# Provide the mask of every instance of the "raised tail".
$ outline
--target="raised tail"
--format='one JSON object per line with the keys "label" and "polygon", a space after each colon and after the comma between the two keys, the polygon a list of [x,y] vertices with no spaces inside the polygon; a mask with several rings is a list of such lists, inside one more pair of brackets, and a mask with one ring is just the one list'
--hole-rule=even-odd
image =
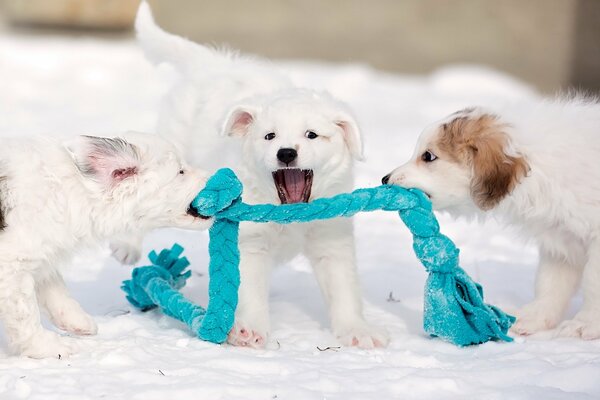
{"label": "raised tail", "polygon": [[157,64],[165,62],[171,64],[182,72],[186,73],[208,62],[223,62],[229,58],[226,54],[222,54],[217,50],[211,49],[179,36],[164,31],[156,24],[150,8],[146,1],[142,1],[139,6],[136,18],[135,25],[138,41],[143,49],[145,55],[152,63]]}

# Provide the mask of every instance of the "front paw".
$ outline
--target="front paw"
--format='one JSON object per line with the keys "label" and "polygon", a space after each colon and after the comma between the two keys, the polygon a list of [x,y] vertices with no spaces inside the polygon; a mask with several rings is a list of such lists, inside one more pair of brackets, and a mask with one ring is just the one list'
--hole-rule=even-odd
{"label": "front paw", "polygon": [[548,330],[554,328],[558,323],[561,317],[560,313],[555,311],[551,306],[538,303],[532,302],[519,309],[514,313],[517,319],[511,328],[511,331],[519,335],[531,335],[538,332]]}
{"label": "front paw", "polygon": [[355,323],[338,326],[333,329],[333,332],[343,346],[353,346],[365,349],[380,348],[386,347],[389,342],[389,335],[385,329],[371,326],[365,322],[361,321]]}
{"label": "front paw", "polygon": [[22,344],[21,348],[18,351],[21,355],[36,359],[51,358],[56,358],[61,359],[66,358],[77,352],[77,346],[74,340],[70,338],[60,336],[53,332],[47,331],[43,331],[32,338],[28,343]]}
{"label": "front paw", "polygon": [[127,243],[121,242],[110,242],[110,250],[111,248],[113,258],[114,258],[121,263],[127,265],[134,265],[140,260],[141,256],[141,251],[140,247],[132,245]]}
{"label": "front paw", "polygon": [[256,348],[264,348],[268,336],[267,329],[243,323],[236,323],[229,333],[227,340],[229,344],[236,346]]}
{"label": "front paw", "polygon": [[556,332],[555,336],[560,337],[575,337],[587,340],[591,340],[600,339],[600,318],[597,314],[586,312],[580,312],[571,320],[567,320],[560,324]]}
{"label": "front paw", "polygon": [[74,302],[70,302],[62,305],[58,308],[51,311],[50,316],[53,323],[60,329],[77,335],[95,335],[97,332],[97,325],[92,317],[84,311],[78,303]]}

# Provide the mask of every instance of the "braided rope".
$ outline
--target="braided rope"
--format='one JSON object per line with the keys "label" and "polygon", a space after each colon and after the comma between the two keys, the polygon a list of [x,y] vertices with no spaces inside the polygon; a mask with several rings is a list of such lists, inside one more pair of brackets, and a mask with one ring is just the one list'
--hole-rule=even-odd
{"label": "braided rope", "polygon": [[[328,198],[317,199],[310,203],[275,205],[268,204],[248,205],[241,201],[242,186],[232,170],[222,169],[210,178],[204,190],[200,192],[192,204],[200,214],[216,218],[210,231],[209,302],[205,315],[198,310],[188,311],[189,305],[162,286],[145,284],[139,298],[131,294],[135,285],[125,283],[131,303],[141,308],[148,307],[147,298],[161,300],[163,296],[176,298],[173,309],[165,309],[165,312],[187,323],[202,339],[218,343],[223,342],[232,326],[237,302],[237,290],[239,286],[239,260],[238,239],[239,221],[250,221],[263,223],[270,222],[285,224],[352,216],[359,212],[381,210],[398,212],[402,220],[413,235],[413,250],[429,274],[426,284],[424,300],[424,330],[432,336],[437,336],[461,346],[485,342],[491,340],[513,340],[506,334],[515,319],[497,308],[484,303],[482,287],[473,281],[459,265],[459,251],[450,239],[440,233],[439,226],[427,197],[419,190],[386,185],[374,188],[362,189]],[[173,283],[186,279],[179,276],[168,275]],[[187,307],[184,318],[178,307]],[[155,304],[163,307],[164,302]]]}

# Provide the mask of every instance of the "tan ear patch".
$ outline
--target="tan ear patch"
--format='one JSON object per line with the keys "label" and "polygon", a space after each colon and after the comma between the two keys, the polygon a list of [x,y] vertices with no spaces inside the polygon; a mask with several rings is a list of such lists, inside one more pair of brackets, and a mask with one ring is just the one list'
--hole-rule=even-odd
{"label": "tan ear patch", "polygon": [[460,116],[441,126],[441,132],[437,144],[442,151],[450,156],[454,161],[471,167],[473,171],[473,177],[471,183],[471,195],[476,205],[483,210],[491,209],[510,193],[522,178],[528,173],[529,166],[525,158],[517,153],[510,152],[510,139],[506,131],[508,126],[500,122],[497,116],[489,114],[484,114],[477,116]]}

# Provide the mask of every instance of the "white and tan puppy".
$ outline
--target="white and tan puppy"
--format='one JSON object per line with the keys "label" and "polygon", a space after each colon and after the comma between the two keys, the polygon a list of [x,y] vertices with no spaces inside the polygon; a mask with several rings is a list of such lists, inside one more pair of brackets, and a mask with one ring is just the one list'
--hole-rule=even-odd
{"label": "white and tan puppy", "polygon": [[[98,245],[113,238],[138,238],[150,230],[161,227],[177,227],[189,229],[206,229],[211,222],[188,210],[189,204],[204,185],[207,174],[187,166],[175,148],[163,138],[150,134],[128,133],[117,138],[79,137],[64,144],[50,138],[0,139],[0,319],[4,324],[11,351],[36,358],[66,356],[75,350],[64,338],[43,328],[40,322],[40,307],[47,313],[51,321],[60,329],[79,335],[95,334],[97,328],[93,320],[68,293],[58,269],[80,248]],[[140,250],[112,244],[117,256],[134,261]]]}
{"label": "white and tan puppy", "polygon": [[581,281],[585,301],[582,308],[572,319],[559,324],[556,335],[600,339],[600,104],[594,101],[576,98],[543,102],[534,106],[515,106],[496,111],[477,109],[466,109],[453,114],[441,122],[425,130],[419,139],[413,158],[383,178],[383,182],[422,189],[430,196],[434,208],[456,215],[494,215],[519,227],[539,245],[540,261],[536,281],[535,300],[518,311],[514,331],[525,335],[556,327],[563,317],[570,300]]}
{"label": "white and tan puppy", "polygon": [[[251,203],[298,203],[351,190],[353,185],[353,160],[362,158],[362,141],[358,126],[350,112],[340,103],[327,94],[293,86],[289,79],[266,62],[208,48],[162,31],[154,22],[147,5],[142,2],[136,23],[139,40],[148,58],[157,63],[167,62],[179,70],[180,80],[165,99],[160,117],[159,131],[180,141],[188,151],[191,161],[214,168],[225,166],[233,167],[244,183],[244,200]],[[363,317],[362,304],[357,275],[352,221],[346,218],[324,222],[284,226],[269,224],[242,224],[240,241],[241,257],[241,284],[235,325],[229,336],[230,344],[245,346],[263,346],[270,329],[268,305],[269,279],[271,268],[303,253],[309,258],[329,307],[332,330],[343,344],[364,347],[383,346],[389,341],[386,334],[368,325]]]}

